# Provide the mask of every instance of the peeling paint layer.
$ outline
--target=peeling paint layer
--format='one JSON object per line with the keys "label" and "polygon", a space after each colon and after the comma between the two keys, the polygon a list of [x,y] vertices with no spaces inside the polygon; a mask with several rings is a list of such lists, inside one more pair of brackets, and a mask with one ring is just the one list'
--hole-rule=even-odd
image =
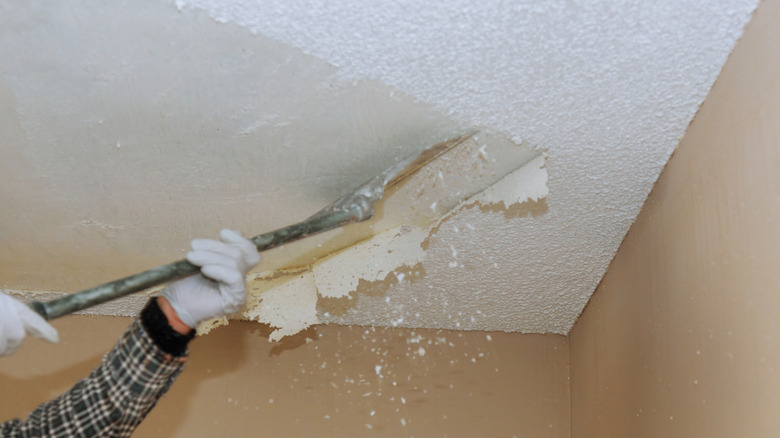
{"label": "peeling paint layer", "polygon": [[337,298],[346,296],[357,289],[359,280],[373,282],[382,280],[396,269],[402,266],[411,266],[422,261],[424,254],[422,245],[431,230],[410,226],[404,226],[397,229],[388,231],[346,249],[315,263],[313,269],[316,284],[320,295],[327,298]]}
{"label": "peeling paint layer", "polygon": [[318,322],[316,309],[317,297],[317,291],[314,280],[314,276],[309,270],[291,276],[271,279],[267,281],[249,281],[248,302],[243,316],[251,320],[266,323],[277,328],[268,338],[272,341],[278,341],[283,337],[297,333]]}

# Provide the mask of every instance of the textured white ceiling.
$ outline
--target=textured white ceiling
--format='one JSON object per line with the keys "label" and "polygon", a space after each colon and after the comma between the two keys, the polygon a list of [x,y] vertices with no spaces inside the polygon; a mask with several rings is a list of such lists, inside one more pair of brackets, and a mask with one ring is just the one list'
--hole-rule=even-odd
{"label": "textured white ceiling", "polygon": [[[475,126],[495,135],[536,145],[548,152],[549,194],[544,202],[516,209],[468,209],[439,229],[424,268],[410,271],[415,281],[362,284],[347,310],[333,311],[324,302],[322,320],[347,323],[474,329],[567,333],[590,296],[662,168],[715,79],[758,1],[450,1],[446,2],[282,1],[143,1],[107,4],[11,1],[0,5],[0,126],[3,211],[0,235],[0,285],[8,290],[73,291],[181,257],[190,237],[212,235],[221,227],[233,227],[252,235],[300,220],[407,153]],[[266,258],[266,269],[280,267],[273,260],[295,261],[296,246]],[[459,269],[452,269],[452,255],[457,254]]]}

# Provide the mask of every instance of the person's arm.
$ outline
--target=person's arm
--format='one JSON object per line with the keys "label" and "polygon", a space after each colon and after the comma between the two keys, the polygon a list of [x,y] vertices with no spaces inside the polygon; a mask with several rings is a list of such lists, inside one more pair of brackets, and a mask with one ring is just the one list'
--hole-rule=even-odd
{"label": "person's arm", "polygon": [[[165,315],[157,303],[154,297],[144,308],[139,319],[133,322],[111,351],[103,357],[101,364],[71,389],[57,398],[41,405],[23,421],[17,419],[0,426],[0,436],[7,437],[52,437],[85,436],[125,437],[131,434],[183,369],[187,354],[187,345],[193,334],[179,334],[169,326]],[[178,355],[167,352],[158,344],[158,339],[163,340],[163,345],[170,351],[179,351]]]}
{"label": "person's arm", "polygon": [[235,233],[224,230],[221,234],[223,242],[196,239],[192,244],[193,249],[186,258],[200,267],[203,274],[180,280],[166,287],[161,297],[151,299],[119,341],[90,375],[76,384],[73,388],[56,399],[41,405],[25,420],[14,420],[0,425],[0,437],[76,436],[127,437],[131,434],[170,386],[183,369],[188,353],[187,345],[194,336],[194,328],[202,321],[236,311],[245,301],[244,276],[260,259],[252,243]]}

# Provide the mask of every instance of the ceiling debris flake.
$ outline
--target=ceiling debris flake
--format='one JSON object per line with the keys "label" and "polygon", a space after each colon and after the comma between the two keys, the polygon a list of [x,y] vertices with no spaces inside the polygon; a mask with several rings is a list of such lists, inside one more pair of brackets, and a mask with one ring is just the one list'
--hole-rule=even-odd
{"label": "ceiling debris flake", "polygon": [[312,272],[304,271],[291,276],[280,276],[272,274],[270,279],[263,281],[263,276],[248,280],[248,295],[246,309],[242,316],[248,319],[268,324],[277,328],[268,339],[272,341],[278,341],[283,337],[297,333],[319,322],[316,311],[317,291]]}
{"label": "ceiling debris flake", "polygon": [[422,245],[431,230],[410,226],[403,226],[399,228],[388,231],[341,251],[318,262],[313,265],[313,271],[318,291],[322,297],[333,298],[344,297],[357,289],[359,280],[365,280],[371,282],[383,280],[396,269],[402,266],[412,266],[422,261],[424,254]]}
{"label": "ceiling debris flake", "polygon": [[223,317],[211,319],[203,322],[196,328],[196,335],[201,336],[209,333],[216,328],[222,326],[228,325],[228,319],[225,315]]}

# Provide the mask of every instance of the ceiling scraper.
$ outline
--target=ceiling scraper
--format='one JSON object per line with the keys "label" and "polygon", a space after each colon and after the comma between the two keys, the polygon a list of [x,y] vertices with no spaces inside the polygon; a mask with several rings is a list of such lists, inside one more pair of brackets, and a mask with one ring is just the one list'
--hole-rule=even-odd
{"label": "ceiling scraper", "polygon": [[[430,147],[399,162],[303,221],[280,229],[257,236],[251,239],[260,252],[279,247],[284,244],[340,227],[351,223],[364,222],[365,229],[352,234],[359,236],[407,223],[432,215],[439,209],[445,212],[464,199],[481,191],[528,162],[538,154],[527,149],[517,152],[518,145],[504,146],[512,149],[512,159],[486,160],[481,154],[485,146],[480,147],[474,140],[477,132],[470,132]],[[89,289],[46,302],[33,301],[28,305],[47,320],[56,318],[165,283],[198,273],[200,269],[184,259]],[[374,221],[366,222],[374,216],[376,202],[387,197],[389,191],[392,199],[384,199],[380,208],[387,210],[401,210],[395,206],[401,202],[417,213],[392,216],[392,212],[382,212]],[[449,184],[447,193],[434,186],[442,186],[443,172],[461,174],[467,172],[475,177],[459,178],[463,185]],[[439,169],[428,165],[435,161],[440,162]],[[355,242],[345,241],[340,243],[342,247]],[[421,207],[422,203],[430,203],[430,209]],[[459,163],[454,172],[451,163]],[[427,172],[417,172],[427,166]],[[423,194],[427,186],[429,194]],[[405,181],[410,184],[399,184]],[[435,198],[431,203],[430,196]]]}
{"label": "ceiling scraper", "polygon": [[[474,132],[466,134],[437,144],[419,153],[406,158],[358,187],[303,221],[280,229],[257,236],[251,239],[260,252],[268,250],[290,242],[352,223],[366,221],[374,215],[374,204],[383,197],[386,189],[394,186],[430,162],[473,136]],[[34,301],[29,304],[32,309],[48,320],[62,316],[167,282],[183,278],[198,273],[200,268],[185,260],[180,260],[127,277],[57,299],[45,302]]]}

